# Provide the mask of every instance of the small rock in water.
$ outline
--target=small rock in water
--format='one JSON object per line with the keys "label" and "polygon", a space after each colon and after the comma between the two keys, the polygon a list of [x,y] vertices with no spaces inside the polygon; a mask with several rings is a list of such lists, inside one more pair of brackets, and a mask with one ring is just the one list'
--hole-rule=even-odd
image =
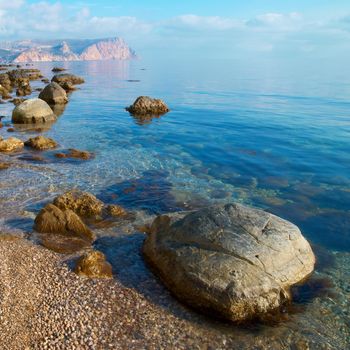
{"label": "small rock in water", "polygon": [[70,191],[59,196],[54,199],[53,204],[60,208],[60,209],[65,210],[69,209],[73,211],[78,215],[84,217],[88,217],[99,216],[101,215],[104,204],[94,196],[88,192],[84,192],[76,190]]}
{"label": "small rock in water", "polygon": [[45,136],[36,136],[38,137],[31,138],[24,143],[26,146],[39,150],[44,150],[51,149],[57,147],[57,144],[53,139],[44,137]]}
{"label": "small rock in water", "polygon": [[7,132],[15,132],[15,129],[12,127],[11,127],[7,129]]}
{"label": "small rock in water", "polygon": [[66,69],[61,67],[54,67],[52,70],[52,72],[59,72],[66,71]]}
{"label": "small rock in water", "polygon": [[92,158],[93,156],[90,152],[86,151],[82,151],[74,149],[70,149],[69,148],[68,153],[57,153],[56,152],[55,157],[60,158],[72,158],[84,160],[88,160]]}
{"label": "small rock in water", "polygon": [[91,278],[109,278],[113,277],[112,270],[112,266],[107,262],[105,257],[103,253],[99,251],[91,251],[83,256],[79,259],[76,266],[75,271],[78,275],[82,275]]}
{"label": "small rock in water", "polygon": [[120,207],[122,206],[114,205],[108,205],[106,208],[108,214],[115,217],[125,216],[127,213],[124,208]]}
{"label": "small rock in water", "polygon": [[126,108],[126,110],[135,115],[161,115],[166,113],[169,112],[169,109],[165,103],[165,102],[159,99],[154,99],[147,96],[141,96],[136,99],[136,100],[132,105]]}
{"label": "small rock in water", "polygon": [[68,100],[66,92],[59,84],[55,82],[52,82],[46,86],[41,92],[38,97],[43,100],[49,104],[65,104],[69,101]]}
{"label": "small rock in water", "polygon": [[13,137],[11,137],[9,138],[4,140],[0,140],[0,152],[12,152],[19,149],[24,147],[24,145],[23,141]]}

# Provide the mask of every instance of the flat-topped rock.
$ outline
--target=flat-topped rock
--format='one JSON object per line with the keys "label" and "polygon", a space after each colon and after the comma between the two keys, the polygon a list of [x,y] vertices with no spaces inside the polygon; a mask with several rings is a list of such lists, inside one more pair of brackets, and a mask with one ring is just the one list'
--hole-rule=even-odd
{"label": "flat-topped rock", "polygon": [[64,83],[69,83],[73,85],[83,84],[85,81],[84,79],[78,76],[72,74],[66,73],[59,73],[61,74],[56,74],[52,79],[51,81],[60,84],[60,85]]}
{"label": "flat-topped rock", "polygon": [[34,124],[51,122],[56,120],[56,117],[49,105],[41,99],[35,98],[33,99],[29,99],[20,104],[13,110],[12,117],[12,122],[16,124]]}
{"label": "flat-topped rock", "polygon": [[140,116],[151,115],[162,115],[170,111],[169,110],[169,109],[165,102],[160,99],[157,99],[151,98],[147,96],[141,96],[136,99],[136,100],[132,105],[126,108],[126,110],[130,112],[131,114]]}
{"label": "flat-topped rock", "polygon": [[253,318],[278,308],[291,299],[290,287],[308,277],[314,269],[315,257],[309,244],[295,225],[269,213],[237,204],[215,205],[182,217],[159,216],[152,225],[151,231],[144,244],[143,251],[146,259],[169,289],[181,300],[193,307],[205,312],[238,322]]}
{"label": "flat-topped rock", "polygon": [[39,98],[50,104],[54,105],[55,104],[65,104],[69,101],[68,100],[66,92],[59,84],[55,82],[52,82],[46,86],[39,94]]}

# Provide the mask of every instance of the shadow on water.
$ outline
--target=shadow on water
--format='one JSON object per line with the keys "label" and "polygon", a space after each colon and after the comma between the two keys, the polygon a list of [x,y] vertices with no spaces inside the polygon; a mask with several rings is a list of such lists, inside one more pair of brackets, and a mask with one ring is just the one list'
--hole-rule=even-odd
{"label": "shadow on water", "polygon": [[181,210],[182,209],[178,206],[174,197],[171,193],[172,185],[167,179],[169,173],[165,171],[151,170],[143,173],[141,178],[131,180],[127,180],[113,185],[103,190],[97,197],[107,203],[111,203],[120,205],[130,210],[144,210],[151,214],[159,214]]}

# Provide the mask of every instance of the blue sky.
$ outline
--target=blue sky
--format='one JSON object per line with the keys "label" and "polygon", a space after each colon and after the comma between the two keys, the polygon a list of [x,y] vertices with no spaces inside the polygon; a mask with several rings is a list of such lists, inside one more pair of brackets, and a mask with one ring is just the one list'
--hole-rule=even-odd
{"label": "blue sky", "polygon": [[0,40],[10,40],[32,38],[92,38],[120,36],[126,39],[135,50],[142,55],[158,52],[169,55],[181,54],[190,56],[203,55],[223,57],[252,56],[309,56],[328,57],[345,56],[350,53],[350,0],[225,0],[209,1],[197,0],[175,1],[148,0],[68,1],[0,0]]}

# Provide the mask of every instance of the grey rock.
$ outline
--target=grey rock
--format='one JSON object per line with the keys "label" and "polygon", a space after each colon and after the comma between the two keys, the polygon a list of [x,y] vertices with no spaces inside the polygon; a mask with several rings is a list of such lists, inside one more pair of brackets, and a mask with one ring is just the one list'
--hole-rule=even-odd
{"label": "grey rock", "polygon": [[35,97],[34,99],[29,99],[20,104],[13,110],[12,115],[12,122],[20,124],[34,124],[51,122],[56,120],[56,117],[49,105],[44,101]]}
{"label": "grey rock", "polygon": [[69,101],[68,100],[66,92],[59,84],[55,82],[52,82],[46,86],[39,94],[39,98],[43,100],[49,104],[55,105],[56,104],[65,104]]}
{"label": "grey rock", "polygon": [[165,284],[178,298],[191,306],[203,311],[238,322],[256,317],[279,307],[291,298],[290,287],[308,277],[314,269],[315,257],[309,244],[295,225],[269,213],[237,204],[229,204],[209,207],[189,214],[182,218],[163,216],[156,218],[151,227],[150,233],[144,244],[143,251],[146,259]]}

